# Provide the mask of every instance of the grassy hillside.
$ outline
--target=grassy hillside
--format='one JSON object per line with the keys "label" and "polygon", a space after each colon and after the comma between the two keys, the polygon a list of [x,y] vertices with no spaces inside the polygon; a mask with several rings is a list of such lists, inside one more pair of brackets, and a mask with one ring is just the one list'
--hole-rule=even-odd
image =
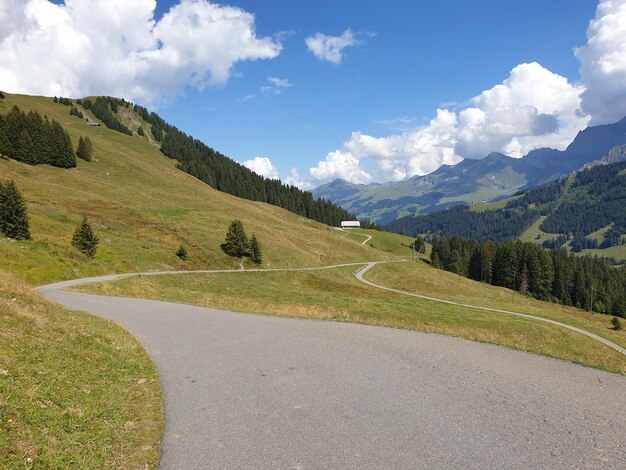
{"label": "grassy hillside", "polygon": [[44,300],[23,281],[0,270],[0,468],[14,469],[27,468],[157,468],[163,420],[160,389],[156,370],[144,350],[131,335],[119,326],[80,312],[67,312],[60,307]]}
{"label": "grassy hillside", "polygon": [[[16,104],[23,110],[35,110],[59,121],[68,131],[75,146],[80,136],[90,137],[94,147],[94,160],[88,163],[80,160],[76,169],[60,169],[47,166],[32,166],[0,158],[0,178],[14,179],[26,198],[31,222],[32,240],[16,242],[0,238],[0,265],[35,284],[57,280],[111,272],[216,267],[237,267],[238,261],[224,255],[219,248],[230,222],[235,218],[241,219],[248,233],[256,233],[262,245],[265,267],[320,265],[351,260],[378,258],[383,254],[348,238],[340,232],[271,205],[243,200],[218,191],[175,168],[175,162],[162,155],[147,137],[129,136],[101,127],[88,127],[84,121],[69,115],[69,108],[53,102],[50,98],[9,95],[0,102],[0,114]],[[101,242],[95,259],[90,261],[70,246],[72,233],[84,214],[90,219]],[[180,261],[174,253],[182,243],[190,256],[187,262]],[[124,118],[135,127],[141,123],[135,115]],[[81,109],[91,120],[95,120],[91,114]]]}
{"label": "grassy hillside", "polygon": [[[142,297],[255,313],[373,324],[447,334],[478,341],[498,344],[626,374],[626,357],[592,339],[571,331],[533,320],[491,312],[474,310],[407,296],[370,287],[359,282],[353,275],[360,267],[352,267],[312,272],[239,272],[216,274],[192,274],[132,277],[117,281],[76,287],[81,291],[111,295]],[[366,277],[381,284],[434,296],[517,310],[551,318],[588,329],[626,347],[626,333],[610,331],[610,316],[592,315],[573,309],[518,296],[515,305],[511,301],[511,291],[471,281],[431,267],[420,261],[416,263],[394,263],[376,266]]]}

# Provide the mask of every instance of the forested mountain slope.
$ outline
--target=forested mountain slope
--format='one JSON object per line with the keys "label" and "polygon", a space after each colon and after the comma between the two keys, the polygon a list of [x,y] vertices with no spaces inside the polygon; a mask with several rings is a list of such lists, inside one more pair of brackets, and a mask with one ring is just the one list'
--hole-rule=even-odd
{"label": "forested mountain slope", "polygon": [[[25,113],[33,111],[59,123],[67,133],[75,150],[80,137],[89,138],[93,145],[93,157],[91,163],[78,158],[75,168],[59,168],[44,164],[34,165],[8,158],[0,158],[0,180],[14,180],[26,199],[30,221],[32,240],[14,241],[0,236],[0,266],[34,283],[112,272],[213,267],[237,267],[239,261],[224,254],[220,249],[230,222],[236,218],[242,221],[248,234],[255,233],[263,249],[263,267],[323,265],[346,260],[380,258],[383,254],[348,238],[342,233],[322,224],[272,205],[245,200],[214,189],[177,168],[177,162],[162,154],[149,133],[150,125],[137,116],[119,120],[133,135],[112,130],[102,125],[95,127],[87,124],[86,117],[92,123],[99,122],[93,112],[75,102],[84,118],[68,114],[71,108],[50,98],[6,94],[6,99],[0,100],[0,115],[6,115],[16,105]],[[71,246],[72,234],[84,215],[88,217],[100,241],[95,259],[88,259]],[[183,261],[174,254],[181,244],[188,252],[188,261]],[[137,133],[140,126],[144,128],[143,136]]]}
{"label": "forested mountain slope", "polygon": [[624,245],[626,232],[626,161],[622,161],[624,147],[616,147],[607,157],[591,167],[580,171],[571,176],[557,180],[535,189],[522,193],[512,198],[501,208],[474,211],[472,206],[461,206],[426,215],[404,217],[388,224],[386,228],[392,231],[403,231],[409,234],[438,234],[444,236],[454,235],[473,240],[489,240],[500,242],[520,237],[535,223],[538,229],[533,239],[548,248],[556,248],[566,245],[576,252],[588,249],[607,249]]}

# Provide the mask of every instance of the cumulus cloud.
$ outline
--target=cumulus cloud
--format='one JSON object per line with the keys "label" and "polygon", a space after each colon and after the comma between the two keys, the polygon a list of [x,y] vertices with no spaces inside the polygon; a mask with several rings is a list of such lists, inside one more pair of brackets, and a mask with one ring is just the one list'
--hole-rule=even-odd
{"label": "cumulus cloud", "polygon": [[290,185],[295,186],[303,190],[311,190],[314,186],[310,181],[306,181],[301,178],[298,169],[294,167],[292,167],[287,177],[282,181],[286,184]]}
{"label": "cumulus cloud", "polygon": [[243,165],[258,174],[266,178],[273,179],[279,179],[279,175],[278,171],[274,166],[269,158],[265,157],[255,157],[254,159],[248,160],[243,162]]}
{"label": "cumulus cloud", "polygon": [[272,38],[256,36],[254,15],[235,7],[217,5],[205,0],[182,0],[173,6],[157,21],[154,16],[156,0],[67,0],[59,6],[46,0],[2,0],[0,8],[0,87],[10,92],[51,95],[82,96],[93,94],[107,94],[148,101],[174,96],[188,85],[202,89],[207,86],[222,86],[228,81],[237,62],[242,61],[273,58],[280,54],[281,44]]}
{"label": "cumulus cloud", "polygon": [[360,43],[350,29],[346,29],[340,36],[332,36],[323,34],[318,32],[313,36],[308,36],[305,40],[308,50],[316,56],[320,60],[330,62],[337,65],[340,64],[343,58],[343,51],[346,47],[353,46]]}
{"label": "cumulus cloud", "polygon": [[598,5],[595,18],[590,22],[587,32],[587,44],[575,50],[575,54],[581,63],[580,70],[582,80],[587,89],[582,96],[582,109],[592,116],[592,124],[603,124],[617,121],[626,115],[626,0],[602,0]]}
{"label": "cumulus cloud", "polygon": [[309,170],[310,176],[319,183],[330,181],[334,179],[339,178],[355,183],[368,183],[372,181],[373,177],[359,166],[359,159],[349,152],[338,150],[328,154],[325,159],[321,161],[314,167]]}
{"label": "cumulus cloud", "polygon": [[[404,132],[385,137],[375,137],[355,131],[339,150],[331,152],[316,166],[310,169],[309,176],[319,184],[335,178],[341,178],[357,183],[375,181],[401,180],[416,175],[422,175],[432,172],[444,164],[456,164],[464,158],[482,158],[491,152],[496,151],[518,158],[534,148],[546,146],[562,149],[566,147],[580,130],[587,126],[589,118],[580,113],[580,95],[584,89],[581,85],[570,84],[565,78],[551,72],[537,63],[519,64],[503,82],[469,100],[464,108],[454,110],[438,109],[434,118],[426,125]],[[367,173],[361,166],[362,160],[373,164],[374,169]]]}

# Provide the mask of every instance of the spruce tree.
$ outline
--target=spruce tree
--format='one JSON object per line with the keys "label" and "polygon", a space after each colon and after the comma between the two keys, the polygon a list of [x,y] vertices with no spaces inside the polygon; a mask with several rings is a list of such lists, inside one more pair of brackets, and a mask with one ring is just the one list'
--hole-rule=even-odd
{"label": "spruce tree", "polygon": [[13,180],[6,182],[0,181],[0,231],[10,238],[17,239],[30,239],[29,224],[26,209],[26,205],[22,195]]}
{"label": "spruce tree", "polygon": [[79,139],[78,146],[76,152],[76,156],[88,162],[92,160],[92,156],[93,148],[90,140],[87,136],[86,138],[80,137]]}
{"label": "spruce tree", "polygon": [[251,238],[249,247],[250,253],[250,257],[253,262],[257,264],[262,264],[262,254],[260,244],[254,233]]}
{"label": "spruce tree", "polygon": [[85,215],[81,224],[76,229],[73,236],[72,243],[73,246],[86,255],[92,258],[95,256],[96,248],[99,241],[87,219]]}
{"label": "spruce tree", "polygon": [[184,260],[183,261],[187,259],[187,252],[183,245],[180,245],[177,251],[176,252],[176,256],[182,260]]}
{"label": "spruce tree", "polygon": [[249,244],[242,222],[238,220],[234,220],[230,225],[226,235],[225,242],[221,245],[221,249],[230,256],[237,257],[243,257],[248,255]]}

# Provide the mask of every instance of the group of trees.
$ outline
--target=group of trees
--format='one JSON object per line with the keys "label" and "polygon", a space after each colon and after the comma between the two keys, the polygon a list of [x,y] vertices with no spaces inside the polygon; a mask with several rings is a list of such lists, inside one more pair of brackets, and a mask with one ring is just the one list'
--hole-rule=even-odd
{"label": "group of trees", "polygon": [[564,249],[547,251],[534,243],[524,243],[520,241],[507,241],[500,244],[489,241],[474,241],[455,236],[443,238],[436,236],[432,242],[431,262],[433,266],[479,281],[519,291],[545,301],[550,301],[623,317],[626,317],[626,267],[611,267],[604,258],[586,256],[582,257],[571,254]]}
{"label": "group of trees", "polygon": [[[546,216],[540,227],[542,231],[560,235],[543,243],[546,248],[558,248],[571,240],[569,245],[575,253],[585,249],[604,248],[624,243],[623,236],[626,232],[626,162],[619,162],[608,165],[597,165],[578,172],[571,176],[557,180],[535,189],[519,193],[502,208],[483,211],[472,211],[468,205],[456,206],[446,210],[425,215],[407,216],[391,222],[384,227],[390,231],[403,232],[413,236],[417,234],[438,235],[445,237],[456,236],[477,241],[490,240],[500,243],[517,238],[542,216]],[[611,225],[601,242],[587,237],[594,232]]]}
{"label": "group of trees", "polygon": [[69,135],[61,125],[55,120],[49,121],[47,117],[43,117],[35,111],[24,113],[15,105],[6,115],[0,115],[0,154],[28,164],[46,164],[63,168],[71,168],[76,166],[76,158]]}
{"label": "group of trees", "polygon": [[260,244],[254,233],[248,241],[248,238],[244,228],[242,222],[238,220],[234,220],[230,225],[226,235],[225,242],[220,247],[227,255],[240,258],[249,257],[255,264],[262,264],[262,254]]}
{"label": "group of trees", "polygon": [[70,98],[60,97],[56,97],[56,95],[53,99],[53,102],[62,104],[66,106],[73,106],[73,103],[71,99]]}
{"label": "group of trees", "polygon": [[100,120],[109,128],[130,136],[132,135],[132,131],[118,120],[115,114],[117,111],[119,106],[126,106],[129,104],[125,100],[109,97],[100,97],[102,96],[96,98],[94,103],[89,99],[82,100],[81,103],[85,108],[90,110],[96,118]]}
{"label": "group of trees", "polygon": [[414,236],[418,234],[437,234],[444,237],[454,235],[473,240],[480,240],[489,239],[499,242],[518,237],[540,217],[539,210],[522,210],[518,208],[508,208],[484,211],[472,211],[468,205],[453,206],[446,210],[425,215],[406,216],[393,221],[385,225],[385,229],[394,232],[399,232]]}
{"label": "group of trees", "polygon": [[[178,161],[178,168],[192,175],[216,189],[245,199],[269,203],[314,220],[331,225],[339,225],[342,220],[355,220],[356,218],[340,207],[324,199],[315,199],[311,193],[273,179],[264,178],[244,166],[225,156],[169,124],[155,113],[150,113],[142,106],[136,105],[132,109],[151,125],[151,133],[155,140],[161,142],[161,151],[167,156]],[[361,225],[366,228],[379,228],[363,220]]]}
{"label": "group of trees", "polygon": [[[14,181],[0,181],[0,232],[10,238],[18,240],[31,238],[26,205],[23,196]],[[82,223],[76,228],[72,240],[72,245],[86,255],[92,258],[95,256],[96,248],[98,244],[98,239],[93,230],[86,217],[83,217]]]}
{"label": "group of trees", "polygon": [[0,232],[10,238],[17,239],[30,239],[29,223],[24,199],[16,184],[12,180],[8,181],[4,181],[0,180]]}
{"label": "group of trees", "polygon": [[76,107],[74,106],[70,108],[69,114],[77,117],[81,119],[85,118],[84,117],[83,113]]}
{"label": "group of trees", "polygon": [[586,236],[613,223],[613,233],[608,232],[603,244],[609,247],[611,241],[616,244],[621,243],[621,238],[615,237],[615,232],[622,234],[626,232],[626,162],[621,162],[608,165],[598,165],[577,173],[568,191],[568,198],[558,205],[554,211],[547,216],[541,227],[543,231],[551,233],[579,233]]}

